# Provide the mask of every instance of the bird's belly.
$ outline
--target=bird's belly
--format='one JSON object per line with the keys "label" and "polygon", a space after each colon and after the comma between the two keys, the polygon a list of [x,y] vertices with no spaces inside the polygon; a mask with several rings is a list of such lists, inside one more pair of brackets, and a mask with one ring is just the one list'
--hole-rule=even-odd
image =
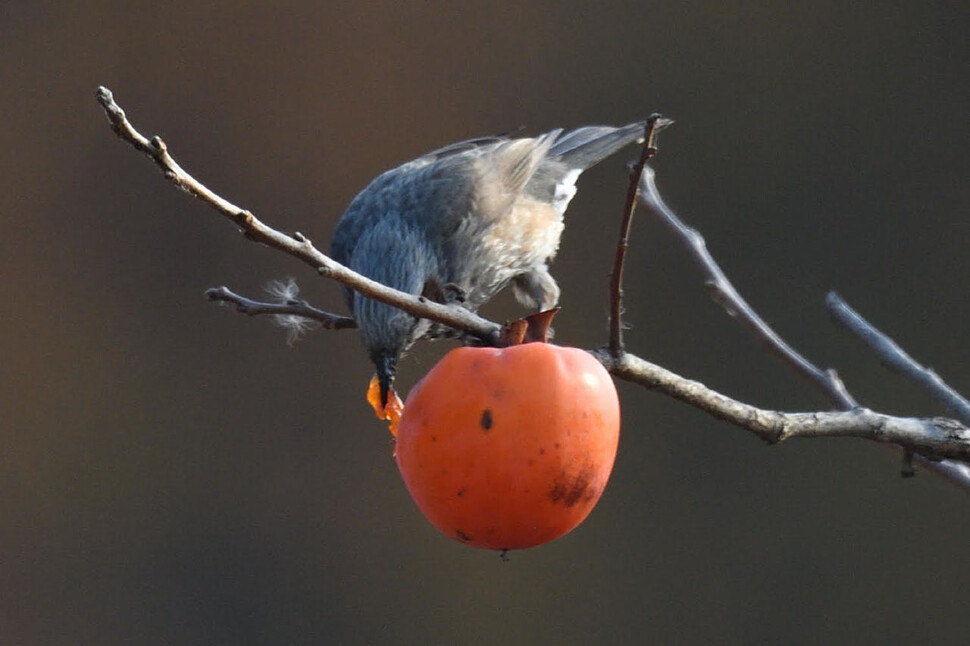
{"label": "bird's belly", "polygon": [[556,254],[564,226],[562,217],[552,205],[529,198],[522,198],[515,203],[508,214],[484,229],[480,235],[479,244],[468,250],[469,262],[463,263],[468,270],[458,283],[465,289],[467,304],[475,309],[491,298],[513,278],[534,268],[543,267]]}

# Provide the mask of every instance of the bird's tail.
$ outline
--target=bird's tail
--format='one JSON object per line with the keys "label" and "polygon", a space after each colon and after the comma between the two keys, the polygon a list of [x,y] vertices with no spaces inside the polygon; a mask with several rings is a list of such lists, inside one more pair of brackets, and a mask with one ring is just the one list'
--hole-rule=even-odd
{"label": "bird's tail", "polygon": [[642,121],[620,127],[602,126],[592,126],[582,127],[568,132],[557,139],[550,148],[548,156],[557,158],[569,168],[581,171],[589,168],[626,145],[636,141],[642,142],[646,123]]}

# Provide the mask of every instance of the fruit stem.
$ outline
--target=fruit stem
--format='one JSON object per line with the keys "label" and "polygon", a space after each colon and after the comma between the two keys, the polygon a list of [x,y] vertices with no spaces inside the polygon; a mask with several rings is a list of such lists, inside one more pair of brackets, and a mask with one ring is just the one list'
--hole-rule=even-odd
{"label": "fruit stem", "polygon": [[500,345],[504,347],[534,342],[548,343],[552,321],[561,308],[557,307],[545,311],[536,313],[524,318],[506,323],[503,327],[500,336]]}

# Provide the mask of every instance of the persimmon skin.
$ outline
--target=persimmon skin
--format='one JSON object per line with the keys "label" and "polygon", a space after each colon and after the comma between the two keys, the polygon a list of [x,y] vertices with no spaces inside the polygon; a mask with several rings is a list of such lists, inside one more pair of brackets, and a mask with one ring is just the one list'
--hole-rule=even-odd
{"label": "persimmon skin", "polygon": [[583,350],[536,342],[504,348],[459,348],[446,355],[409,393],[397,433],[396,459],[403,478],[415,502],[432,524],[451,538],[476,547],[501,550],[533,547],[560,537],[581,523],[599,500],[611,472],[617,450],[620,422],[619,402],[612,379],[599,362]]}

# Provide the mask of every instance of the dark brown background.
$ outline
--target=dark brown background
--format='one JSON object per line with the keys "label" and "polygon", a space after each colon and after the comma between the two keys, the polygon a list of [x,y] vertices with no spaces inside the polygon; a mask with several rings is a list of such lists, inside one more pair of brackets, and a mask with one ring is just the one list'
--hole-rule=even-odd
{"label": "dark brown background", "polygon": [[[143,132],[163,135],[178,159],[212,187],[281,228],[304,232],[324,246],[345,204],[375,173],[443,143],[525,125],[533,132],[561,125],[627,122],[658,110],[676,119],[655,165],[666,197],[697,227],[742,292],[784,335],[819,363],[837,367],[863,403],[893,413],[936,414],[939,409],[832,326],[821,302],[833,287],[958,388],[970,393],[967,280],[970,19],[960,3],[887,2],[867,11],[841,3],[780,3],[731,11],[720,2],[478,3],[399,9],[395,3],[327,7],[315,2],[105,2],[5,2],[0,10],[0,212],[2,227],[0,446],[0,640],[5,644],[208,644],[967,643],[970,497],[925,473],[903,482],[896,454],[860,440],[800,441],[773,448],[675,401],[620,383],[625,423],[616,471],[601,504],[579,530],[548,546],[512,555],[510,563],[443,538],[416,512],[395,470],[386,431],[362,401],[370,369],[353,332],[317,333],[290,349],[278,329],[205,303],[203,289],[223,283],[252,295],[267,279],[295,275],[313,303],[339,309],[338,290],[287,257],[249,244],[213,212],[167,186],[152,165],[115,139],[93,98],[96,85],[107,84]],[[626,288],[630,346],[642,355],[754,404],[785,409],[816,409],[825,403],[710,302],[691,263],[656,221],[636,221]],[[591,348],[605,341],[606,280],[625,183],[622,155],[584,176],[554,270],[564,291],[559,341]],[[405,362],[405,386],[433,364],[439,346]]]}

